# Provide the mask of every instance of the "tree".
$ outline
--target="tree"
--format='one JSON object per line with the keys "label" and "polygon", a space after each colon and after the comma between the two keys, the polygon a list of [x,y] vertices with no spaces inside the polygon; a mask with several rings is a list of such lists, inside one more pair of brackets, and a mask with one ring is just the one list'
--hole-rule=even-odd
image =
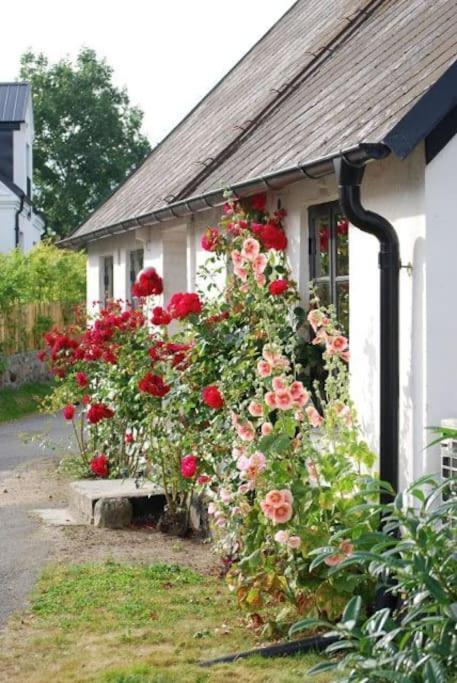
{"label": "tree", "polygon": [[60,236],[65,236],[87,217],[88,213],[122,181],[129,172],[140,163],[150,149],[148,141],[141,133],[143,113],[136,107],[131,106],[126,90],[117,88],[112,83],[113,69],[91,49],[82,48],[73,64],[68,58],[51,65],[43,53],[26,52],[21,58],[20,79],[31,83],[35,123],[34,164],[35,205],[45,213],[50,228]]}

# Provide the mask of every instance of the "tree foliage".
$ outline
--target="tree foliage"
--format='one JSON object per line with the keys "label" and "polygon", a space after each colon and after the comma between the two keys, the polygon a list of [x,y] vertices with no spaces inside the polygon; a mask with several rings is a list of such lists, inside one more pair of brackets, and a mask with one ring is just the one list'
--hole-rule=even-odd
{"label": "tree foliage", "polygon": [[131,106],[126,90],[117,88],[112,83],[113,69],[91,49],[82,48],[73,64],[67,57],[52,65],[43,53],[26,52],[21,59],[20,78],[31,83],[35,121],[34,166],[35,203],[47,216],[50,228],[60,236],[66,235],[80,223],[87,215],[143,159],[150,149],[147,139],[141,134],[142,112],[136,107]]}

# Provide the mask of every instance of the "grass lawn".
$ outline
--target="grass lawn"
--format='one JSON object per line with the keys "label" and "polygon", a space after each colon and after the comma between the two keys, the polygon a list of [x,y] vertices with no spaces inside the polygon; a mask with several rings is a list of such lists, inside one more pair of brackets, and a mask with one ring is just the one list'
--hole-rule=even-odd
{"label": "grass lawn", "polygon": [[305,672],[319,659],[314,654],[281,659],[253,659],[207,668],[198,667],[199,660],[259,646],[258,639],[243,625],[242,617],[223,581],[174,565],[125,565],[109,563],[59,566],[48,569],[39,582],[31,603],[30,612],[13,618],[0,640],[0,680],[19,683],[86,683],[209,683],[238,681],[242,683],[295,683],[307,681],[326,683],[332,679],[324,675],[309,678]]}
{"label": "grass lawn", "polygon": [[52,390],[52,384],[40,383],[27,383],[16,389],[7,387],[0,389],[0,423],[6,421],[13,420],[34,412],[38,410],[38,405],[41,399],[48,395]]}

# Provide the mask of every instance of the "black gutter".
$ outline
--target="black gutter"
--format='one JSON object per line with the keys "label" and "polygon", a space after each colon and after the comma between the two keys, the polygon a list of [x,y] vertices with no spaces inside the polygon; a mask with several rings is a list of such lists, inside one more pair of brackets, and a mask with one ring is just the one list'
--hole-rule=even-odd
{"label": "black gutter", "polygon": [[[364,175],[365,162],[355,163],[348,160],[344,155],[333,162],[338,181],[341,210],[351,224],[376,237],[379,241],[380,295],[380,443],[379,447],[380,461],[380,478],[391,485],[394,490],[398,491],[399,471],[399,284],[400,258],[398,237],[394,228],[388,220],[382,216],[362,207],[360,186]],[[391,499],[385,494],[381,497],[386,502]]]}
{"label": "black gutter", "polygon": [[20,197],[20,205],[16,212],[15,213],[15,245],[16,249],[19,245],[20,239],[20,234],[19,217],[24,207],[25,195],[23,192]]}
{"label": "black gutter", "polygon": [[[240,194],[247,195],[266,190],[279,190],[285,185],[305,178],[312,179],[317,179],[333,173],[333,162],[342,152],[338,152],[303,163],[298,163],[293,166],[239,182],[228,187],[223,187],[184,199],[171,202],[166,206],[125,221],[107,226],[85,234],[69,236],[61,240],[56,244],[65,247],[78,247],[107,236],[111,236],[135,229],[142,225],[151,225],[175,218],[188,216],[222,204],[225,200],[224,195],[227,189],[231,190],[236,197]],[[367,162],[374,158],[379,158],[377,150],[382,150],[382,156],[387,156],[389,152],[388,148],[382,145],[362,144],[343,151],[346,157],[355,163]]]}

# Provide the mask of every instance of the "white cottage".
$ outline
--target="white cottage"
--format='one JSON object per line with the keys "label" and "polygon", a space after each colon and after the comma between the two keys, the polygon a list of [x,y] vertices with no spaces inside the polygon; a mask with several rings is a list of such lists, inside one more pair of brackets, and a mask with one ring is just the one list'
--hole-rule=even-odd
{"label": "white cottage", "polygon": [[[457,416],[457,263],[457,5],[455,0],[320,0],[299,0],[150,154],[145,161],[63,244],[88,248],[88,301],[129,296],[132,281],[141,266],[153,265],[165,276],[165,300],[174,291],[194,289],[197,268],[207,256],[200,246],[201,233],[219,216],[224,189],[230,188],[241,197],[266,190],[271,209],[280,205],[287,210],[288,256],[305,301],[311,280],[348,321],[351,344],[351,389],[367,439],[376,451],[380,444],[384,475],[402,484],[427,471],[439,470],[438,452],[423,449],[429,439],[425,427],[438,424],[442,418]],[[349,238],[337,225],[343,211],[351,220]],[[399,351],[396,344],[396,288],[399,281]],[[380,344],[380,297],[384,297],[382,340]],[[378,257],[381,241],[383,282],[381,293]],[[380,378],[384,394],[380,405]],[[399,462],[395,459],[399,437]]]}
{"label": "white cottage", "polygon": [[33,188],[33,151],[34,130],[32,101],[30,87],[27,83],[0,83],[0,252],[8,252],[16,247],[26,252],[39,242],[44,228],[44,221],[41,215],[34,210],[32,202]]}

